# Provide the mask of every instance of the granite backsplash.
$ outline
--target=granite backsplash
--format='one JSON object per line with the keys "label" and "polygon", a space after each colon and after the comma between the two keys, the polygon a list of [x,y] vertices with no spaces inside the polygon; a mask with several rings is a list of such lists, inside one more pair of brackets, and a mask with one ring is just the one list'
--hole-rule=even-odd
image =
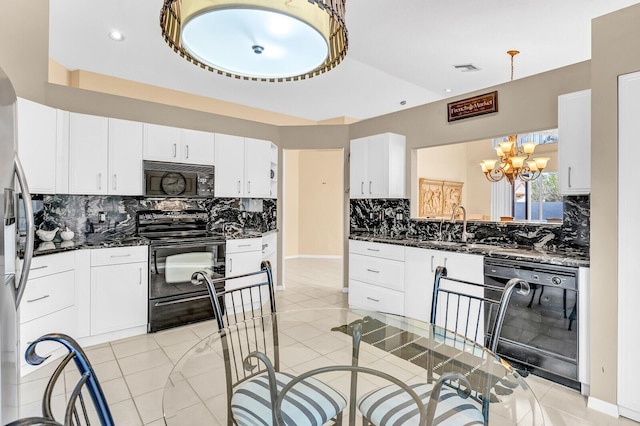
{"label": "granite backsplash", "polygon": [[[564,196],[563,220],[562,224],[506,222],[468,221],[467,231],[473,234],[471,241],[495,245],[537,247],[551,250],[560,249],[575,249],[588,253],[590,236],[590,196]],[[410,219],[410,201],[406,199],[351,199],[350,204],[350,230],[351,234],[366,233],[390,237],[413,238],[425,240],[459,241],[462,230],[462,221],[458,220],[453,225],[449,220],[417,219]]]}
{"label": "granite backsplash", "polygon": [[[35,195],[33,203],[36,229],[52,230],[59,226],[62,231],[66,226],[75,233],[74,241],[80,244],[97,240],[114,239],[136,235],[136,213],[140,210],[171,210],[206,209],[209,213],[209,231],[222,231],[223,226],[239,229],[251,229],[260,232],[265,232],[276,229],[277,208],[275,199],[259,199],[249,201],[234,198],[190,199],[168,199],[120,196],[46,195]],[[20,227],[24,229],[23,222]],[[60,238],[58,233],[56,239]]]}

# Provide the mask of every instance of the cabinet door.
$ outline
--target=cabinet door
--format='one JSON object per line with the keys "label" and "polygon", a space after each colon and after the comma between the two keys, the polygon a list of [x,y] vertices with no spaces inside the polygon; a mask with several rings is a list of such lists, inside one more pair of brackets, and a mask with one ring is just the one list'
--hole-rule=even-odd
{"label": "cabinet door", "polygon": [[172,127],[145,123],[144,128],[143,158],[147,160],[176,162],[180,161],[181,139],[181,129]]}
{"label": "cabinet door", "polygon": [[430,321],[430,316],[433,291],[433,282],[434,272],[431,272],[430,266],[432,253],[428,250],[410,247],[405,247],[405,280],[404,293],[405,315],[409,317],[428,322]]}
{"label": "cabinet door", "polygon": [[216,161],[215,168],[215,189],[214,193],[216,197],[240,197],[244,196],[244,153],[245,149],[244,138],[235,136],[219,134],[215,134],[215,157]]}
{"label": "cabinet door", "polygon": [[267,198],[270,196],[271,144],[269,141],[247,138],[245,138],[245,196],[252,198]]}
{"label": "cabinet door", "polygon": [[109,118],[109,193],[119,195],[142,195],[143,191],[142,186],[143,177],[142,172],[142,161],[143,127],[142,123],[124,120],[114,119]]}
{"label": "cabinet door", "polygon": [[108,158],[108,118],[104,117],[73,113],[69,114],[69,188],[71,194],[107,194]]}
{"label": "cabinet door", "polygon": [[91,267],[91,334],[93,335],[126,329],[131,327],[142,326],[147,323],[147,263],[130,263],[96,267]]}
{"label": "cabinet door", "polygon": [[364,191],[368,198],[383,198],[388,197],[389,191],[389,146],[388,135],[383,134],[371,136],[368,140],[367,153],[367,178],[364,185]]}
{"label": "cabinet door", "polygon": [[[262,259],[262,251],[246,251],[248,252],[230,253],[227,252],[226,261],[226,266],[225,276],[230,277],[252,272],[260,270],[260,266]],[[225,282],[225,290],[228,290],[260,282],[265,278],[261,275],[257,276],[242,278]],[[234,306],[236,311],[242,310],[242,299],[234,295]],[[263,286],[262,297],[263,302],[268,303],[268,295],[266,287]],[[251,299],[247,296],[243,296],[246,306],[243,309],[251,308],[246,303]],[[231,306],[231,301],[229,297],[225,302],[227,307]],[[257,303],[253,308],[258,308]],[[243,290],[244,293],[250,290]],[[259,300],[254,296],[254,300]]]}
{"label": "cabinet door", "polygon": [[363,138],[350,141],[350,155],[349,159],[350,167],[350,198],[366,198],[368,194],[365,194],[365,180],[367,180],[367,138]]}
{"label": "cabinet door", "polygon": [[214,165],[214,133],[186,129],[182,129],[182,148],[181,157],[183,163]]}
{"label": "cabinet door", "polygon": [[591,90],[587,90],[558,96],[558,152],[560,192],[565,195],[590,194],[590,172],[591,164],[590,157],[591,151],[590,147],[591,129]]}
{"label": "cabinet door", "polygon": [[57,113],[55,109],[27,100],[19,98],[17,102],[17,125],[18,151],[22,165],[29,180],[29,188],[32,193],[45,194],[56,194],[56,145]]}

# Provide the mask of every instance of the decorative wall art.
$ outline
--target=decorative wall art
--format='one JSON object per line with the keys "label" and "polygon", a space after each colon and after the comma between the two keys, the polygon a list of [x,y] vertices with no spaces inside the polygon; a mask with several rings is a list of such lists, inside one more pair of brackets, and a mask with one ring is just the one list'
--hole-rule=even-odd
{"label": "decorative wall art", "polygon": [[461,203],[462,199],[462,192],[463,182],[454,182],[428,179],[424,178],[419,178],[419,217],[433,217],[450,216],[455,206]]}

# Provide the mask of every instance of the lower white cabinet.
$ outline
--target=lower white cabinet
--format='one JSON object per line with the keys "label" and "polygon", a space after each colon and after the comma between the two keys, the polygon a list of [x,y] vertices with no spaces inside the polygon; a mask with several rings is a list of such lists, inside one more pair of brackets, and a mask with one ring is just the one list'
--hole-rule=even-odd
{"label": "lower white cabinet", "polygon": [[404,293],[405,275],[404,265],[405,259],[405,247],[395,245],[349,240],[349,305],[353,307],[401,315],[405,313]]}
{"label": "lower white cabinet", "polygon": [[91,250],[91,334],[94,335],[147,325],[148,276],[147,255],[147,246],[123,247]]}
{"label": "lower white cabinet", "polygon": [[[262,250],[262,238],[252,238],[248,239],[240,239],[228,240],[226,244],[226,255],[225,276],[230,277],[244,274],[259,271],[263,257]],[[260,275],[232,280],[225,283],[225,290],[229,290],[240,287],[260,282],[264,277]],[[234,305],[236,308],[240,307],[242,302],[240,298],[234,298]],[[265,287],[262,293],[263,302],[267,302],[268,293]],[[228,298],[225,305],[232,306]]]}
{"label": "lower white cabinet", "polygon": [[274,282],[274,288],[277,284],[277,232],[275,232],[262,237],[262,261],[269,261],[271,265],[273,284]]}

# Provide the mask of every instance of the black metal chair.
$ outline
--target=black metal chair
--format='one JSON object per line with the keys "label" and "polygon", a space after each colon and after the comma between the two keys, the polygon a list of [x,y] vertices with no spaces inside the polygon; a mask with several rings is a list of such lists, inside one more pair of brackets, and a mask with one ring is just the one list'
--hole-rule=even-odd
{"label": "black metal chair", "polygon": [[[42,404],[42,417],[32,417],[20,419],[8,424],[7,426],[47,425],[56,425],[73,426],[97,424],[104,426],[114,426],[114,422],[104,394],[93,369],[86,355],[78,343],[72,338],[64,334],[53,333],[42,336],[29,345],[25,353],[25,358],[30,365],[40,365],[50,356],[42,357],[36,353],[36,347],[40,342],[53,341],[60,343],[68,349],[69,353],[63,358],[54,371],[45,389]],[[57,421],[54,417],[51,406],[51,400],[54,388],[58,380],[67,366],[73,360],[80,374],[79,379],[71,393],[67,402],[64,419]],[[93,409],[89,408],[88,400],[92,401]],[[86,398],[88,393],[89,399]]]}
{"label": "black metal chair", "polygon": [[[277,318],[269,313],[276,313],[274,290],[270,262],[263,261],[260,271],[212,280],[205,271],[195,272],[191,281],[206,283],[212,302],[221,339],[224,357],[228,403],[228,424],[247,425],[265,424],[276,425],[275,396],[293,379],[292,375],[280,372]],[[341,425],[342,413],[347,403],[346,397],[333,388],[313,377],[296,384],[283,401],[281,410],[284,424],[294,426],[315,425],[319,426],[332,419]],[[216,287],[225,282],[225,290],[216,292]],[[269,371],[273,367],[273,377]]]}
{"label": "black metal chair", "polygon": [[[462,334],[495,352],[510,297],[516,286],[520,285],[522,294],[529,294],[529,285],[525,280],[511,279],[504,288],[490,288],[503,293],[499,302],[483,297],[486,286],[448,277],[446,268],[440,266],[436,269],[431,310],[431,322],[443,327],[440,337],[444,346],[458,342],[460,338],[454,338],[454,334]],[[490,390],[496,383],[489,377],[482,377],[482,383],[476,385],[473,390],[466,377],[471,371],[445,371],[446,367],[441,368],[440,380],[436,381],[432,375],[434,369],[431,365],[428,370],[430,376],[427,383],[412,385],[413,390],[420,395],[424,403],[431,407],[427,424],[450,425],[483,425],[488,423]],[[400,423],[417,424],[419,414],[408,394],[394,384],[375,390],[364,395],[358,399],[358,408],[363,416],[363,423],[378,426],[389,426],[400,418]],[[442,283],[448,281],[476,291],[477,295],[470,294]],[[431,353],[429,360],[431,363],[438,362],[434,359],[436,354]],[[443,387],[445,381],[451,382]]]}

